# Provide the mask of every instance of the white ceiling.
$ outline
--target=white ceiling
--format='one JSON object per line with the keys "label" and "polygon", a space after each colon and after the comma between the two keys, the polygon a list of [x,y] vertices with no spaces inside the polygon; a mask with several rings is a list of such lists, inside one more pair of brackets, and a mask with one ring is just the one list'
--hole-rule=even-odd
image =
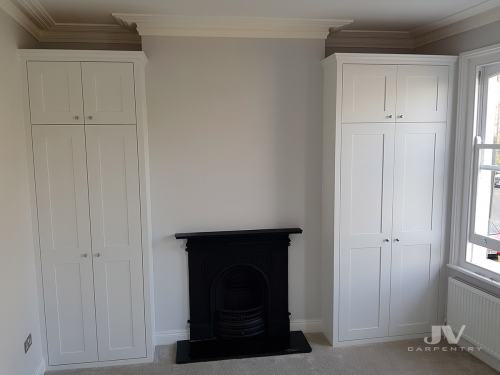
{"label": "white ceiling", "polygon": [[359,29],[410,30],[445,18],[473,7],[494,3],[500,6],[500,0],[39,0],[53,18],[56,23],[71,23],[112,24],[116,22],[110,14],[117,13],[172,14],[190,16],[227,16],[296,18],[353,19],[351,27]]}

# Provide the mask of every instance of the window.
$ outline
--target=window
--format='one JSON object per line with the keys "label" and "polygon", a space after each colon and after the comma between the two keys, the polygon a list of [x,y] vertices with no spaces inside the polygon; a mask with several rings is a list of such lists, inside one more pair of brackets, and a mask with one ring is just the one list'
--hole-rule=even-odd
{"label": "window", "polygon": [[468,242],[466,252],[466,262],[496,274],[500,274],[500,263],[499,259],[500,251],[500,63],[478,67],[475,91],[474,126],[474,139],[472,165],[472,185],[470,191],[470,199],[471,205],[470,209]]}

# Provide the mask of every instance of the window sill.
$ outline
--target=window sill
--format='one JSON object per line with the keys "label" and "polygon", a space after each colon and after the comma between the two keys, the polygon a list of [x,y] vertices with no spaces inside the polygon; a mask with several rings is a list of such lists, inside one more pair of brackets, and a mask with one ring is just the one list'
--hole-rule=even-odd
{"label": "window sill", "polygon": [[473,279],[478,282],[479,286],[483,285],[487,289],[494,289],[498,293],[500,293],[500,282],[474,272],[462,267],[448,263],[447,267],[452,270],[456,272],[469,278]]}

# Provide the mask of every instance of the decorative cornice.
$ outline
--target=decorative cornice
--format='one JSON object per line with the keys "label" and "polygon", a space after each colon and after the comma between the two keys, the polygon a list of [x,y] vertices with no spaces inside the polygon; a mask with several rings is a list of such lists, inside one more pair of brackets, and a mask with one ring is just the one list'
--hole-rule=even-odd
{"label": "decorative cornice", "polygon": [[0,0],[0,8],[7,14],[11,17],[22,27],[32,35],[35,39],[39,40],[40,29],[38,27],[33,21],[10,0]]}
{"label": "decorative cornice", "polygon": [[201,17],[170,15],[161,15],[114,13],[113,16],[119,20],[129,25],[137,25],[137,30],[141,36],[181,36],[204,37],[228,37],[251,38],[286,38],[309,39],[326,39],[331,28],[336,29],[352,23],[352,20],[330,19],[300,19],[253,17]]}
{"label": "decorative cornice", "polygon": [[383,31],[361,30],[339,30],[332,33],[328,38],[326,43],[327,47],[338,48],[346,47],[361,48],[406,49],[412,49],[471,30],[475,29],[500,20],[500,0],[489,0],[478,5],[440,20],[409,31]]}
{"label": "decorative cornice", "polygon": [[421,46],[462,33],[475,29],[500,20],[500,0],[490,0],[477,6],[455,14],[439,21],[425,25],[410,32],[415,39],[415,43],[416,47]]}
{"label": "decorative cornice", "polygon": [[107,24],[88,24],[66,23],[57,23],[48,30],[41,30],[39,41],[48,43],[59,42],[99,43],[141,44],[140,35],[119,25]]}
{"label": "decorative cornice", "polygon": [[424,25],[410,30],[413,35],[423,35],[451,25],[456,24],[469,18],[484,14],[500,6],[500,0],[487,0],[475,6],[466,9],[439,20]]}
{"label": "decorative cornice", "polygon": [[33,35],[35,39],[42,43],[71,42],[76,43],[137,44],[141,43],[140,36],[133,30],[117,24],[90,24],[68,23],[59,23],[55,22],[48,12],[38,0],[0,0],[0,7],[24,28]]}
{"label": "decorative cornice", "polygon": [[387,31],[365,30],[345,30],[341,29],[332,32],[326,40],[326,47],[335,48],[360,48],[383,49],[406,50],[412,50],[415,46],[414,40],[410,33],[406,31]]}
{"label": "decorative cornice", "polygon": [[48,12],[40,2],[39,0],[14,0],[23,12],[24,11],[39,28],[45,30],[49,29],[55,26],[57,24]]}
{"label": "decorative cornice", "polygon": [[40,42],[49,43],[55,42],[140,44],[140,36],[130,27],[136,25],[140,35],[190,36],[205,37],[283,38],[326,39],[330,28],[333,32],[327,41],[327,47],[381,48],[399,50],[415,48],[495,22],[500,20],[500,0],[489,0],[440,20],[408,31],[339,30],[345,26],[351,24],[353,20],[331,19],[297,19],[275,18],[221,17],[198,17],[167,15],[153,15],[118,13],[113,14],[118,24],[94,24],[56,23],[39,0],[0,0],[0,7]]}

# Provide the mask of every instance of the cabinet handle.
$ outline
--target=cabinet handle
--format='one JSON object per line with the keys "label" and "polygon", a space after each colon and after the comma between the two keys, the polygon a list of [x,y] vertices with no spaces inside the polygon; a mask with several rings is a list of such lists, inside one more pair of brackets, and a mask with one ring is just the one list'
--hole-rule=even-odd
{"label": "cabinet handle", "polygon": [[398,118],[402,119],[403,117],[404,119],[404,115],[402,114],[398,115]]}
{"label": "cabinet handle", "polygon": [[101,255],[102,254],[98,252],[93,255],[96,257],[100,257]]}
{"label": "cabinet handle", "polygon": [[86,253],[84,253],[82,254],[81,255],[82,258],[87,258],[88,256],[88,254]]}
{"label": "cabinet handle", "polygon": [[93,118],[94,117],[90,115],[86,118],[88,118],[88,120],[92,120]]}
{"label": "cabinet handle", "polygon": [[394,241],[395,242],[400,242],[400,239],[399,238],[395,238]]}
{"label": "cabinet handle", "polygon": [[382,240],[384,241],[383,242],[387,243],[388,241],[389,243],[389,239],[387,238]]}
{"label": "cabinet handle", "polygon": [[391,119],[394,117],[392,116],[394,115],[390,114],[386,116],[386,118]]}
{"label": "cabinet handle", "polygon": [[74,121],[75,120],[78,120],[80,118],[78,117],[80,116],[77,115],[73,116]]}

